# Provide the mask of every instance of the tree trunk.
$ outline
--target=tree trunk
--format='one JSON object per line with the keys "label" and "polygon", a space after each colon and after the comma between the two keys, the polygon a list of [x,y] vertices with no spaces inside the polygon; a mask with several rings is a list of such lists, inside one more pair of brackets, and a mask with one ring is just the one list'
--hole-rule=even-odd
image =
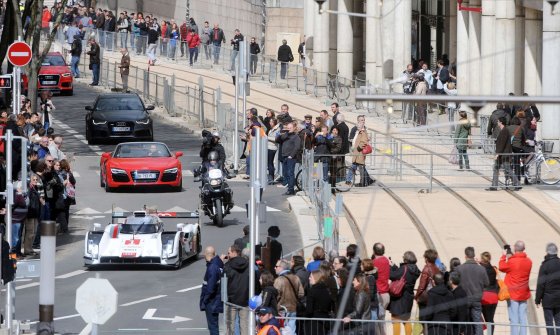
{"label": "tree trunk", "polygon": [[17,0],[11,0],[14,12],[15,12],[15,21],[17,30],[16,31],[17,33],[16,40],[18,36],[19,36],[23,38],[23,29],[21,15],[19,7],[19,1]]}
{"label": "tree trunk", "polygon": [[28,76],[28,97],[31,101],[31,106],[33,113],[38,111],[37,101],[38,89],[38,73],[39,73],[43,57],[39,57],[40,51],[40,42],[42,23],[42,11],[44,0],[35,0],[31,9],[32,17],[32,21],[28,30],[32,30],[32,42],[31,47],[33,56],[29,67]]}

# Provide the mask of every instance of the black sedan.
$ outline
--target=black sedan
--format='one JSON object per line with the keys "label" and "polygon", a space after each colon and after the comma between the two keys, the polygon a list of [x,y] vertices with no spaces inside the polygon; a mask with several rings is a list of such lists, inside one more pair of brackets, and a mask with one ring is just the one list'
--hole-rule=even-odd
{"label": "black sedan", "polygon": [[94,144],[100,140],[121,139],[135,139],[147,141],[153,141],[153,123],[148,111],[154,109],[154,105],[145,105],[137,94],[131,93],[110,93],[106,94],[100,94],[97,98],[93,106],[86,106],[85,108],[88,112],[85,119],[86,123],[86,138],[89,144]]}

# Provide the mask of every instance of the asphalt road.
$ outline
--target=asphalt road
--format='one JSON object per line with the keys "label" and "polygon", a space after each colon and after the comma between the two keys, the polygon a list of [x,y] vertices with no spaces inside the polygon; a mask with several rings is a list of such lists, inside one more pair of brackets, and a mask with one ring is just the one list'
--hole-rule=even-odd
{"label": "asphalt road", "polygon": [[[145,268],[119,268],[88,271],[83,265],[84,234],[95,222],[105,224],[109,222],[111,209],[115,206],[129,211],[141,209],[144,204],[157,206],[159,210],[195,210],[198,205],[198,186],[189,172],[201,162],[198,153],[201,139],[187,131],[154,118],[155,140],[165,142],[172,151],[183,151],[184,189],[181,193],[155,192],[148,190],[107,193],[99,186],[99,154],[114,149],[114,144],[88,146],[84,136],[84,106],[92,103],[98,92],[78,84],[73,97],[57,97],[53,99],[56,108],[53,127],[64,136],[63,151],[74,154],[73,168],[77,181],[77,205],[71,208],[70,233],[57,236],[55,323],[57,334],[78,334],[86,325],[75,309],[76,289],[88,278],[99,276],[109,280],[118,293],[118,308],[116,313],[105,325],[99,326],[100,333],[115,334],[123,333],[148,334],[205,332],[206,326],[204,314],[199,311],[200,288],[206,265],[202,255],[197,259],[190,260],[179,270]],[[208,218],[204,218],[202,228],[202,246],[213,245],[220,252],[224,252],[242,232],[242,228],[247,222],[244,208],[250,194],[247,181],[230,181],[236,205],[233,212],[225,218],[225,226],[221,228],[213,226]],[[284,189],[269,186],[262,196],[268,205],[267,222],[260,227],[262,241],[269,225],[278,225],[282,232],[279,240],[283,243],[285,253],[301,247],[301,236],[283,195]],[[27,278],[16,281],[16,319],[36,322],[38,318],[39,278]],[[177,221],[172,221],[166,225],[172,229]]]}

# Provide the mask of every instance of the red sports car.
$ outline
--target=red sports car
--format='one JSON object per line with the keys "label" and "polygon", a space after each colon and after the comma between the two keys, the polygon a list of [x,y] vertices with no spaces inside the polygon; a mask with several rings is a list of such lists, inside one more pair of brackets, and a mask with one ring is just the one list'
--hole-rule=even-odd
{"label": "red sports car", "polygon": [[108,193],[119,187],[150,186],[168,186],[179,193],[182,189],[182,165],[178,158],[182,156],[183,152],[176,152],[173,155],[165,144],[157,142],[127,142],[118,144],[113,152],[106,152],[102,154],[100,164],[100,186],[105,188]]}
{"label": "red sports car", "polygon": [[[52,52],[47,54],[42,63],[38,78],[38,90],[48,90],[54,93],[73,95],[73,77],[70,68],[66,63],[62,54],[58,52]],[[28,83],[28,79],[26,75],[22,75],[24,90],[27,93]]]}

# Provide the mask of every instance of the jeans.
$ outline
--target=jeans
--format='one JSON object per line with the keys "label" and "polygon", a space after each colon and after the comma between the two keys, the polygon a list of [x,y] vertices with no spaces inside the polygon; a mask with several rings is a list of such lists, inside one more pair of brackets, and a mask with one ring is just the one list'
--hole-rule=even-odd
{"label": "jeans", "polygon": [[286,77],[287,72],[288,68],[288,63],[286,62],[281,62],[281,66],[280,71],[281,69],[280,73],[281,79],[285,79]]}
{"label": "jeans", "polygon": [[100,46],[100,48],[105,48],[106,40],[106,32],[101,29],[97,29],[99,42]]}
{"label": "jeans", "polygon": [[[390,298],[389,293],[378,293],[378,299],[379,303],[377,315],[379,320],[385,320],[386,310],[390,301]],[[386,332],[385,323],[376,323],[376,334],[379,335],[386,335]]]}
{"label": "jeans", "polygon": [[205,43],[204,45],[203,43],[203,46],[205,54],[206,60],[209,60],[211,57],[211,46],[209,44]]}
{"label": "jeans", "polygon": [[274,150],[268,149],[268,177],[269,181],[273,181],[274,179],[275,172],[274,163],[275,157],[277,150]]}
{"label": "jeans", "polygon": [[193,47],[195,48],[189,48],[189,63],[192,67],[193,63],[193,59],[194,57],[194,62],[197,62],[198,54],[198,47]]}
{"label": "jeans", "polygon": [[154,43],[150,44],[148,44],[148,47],[146,52],[149,59],[152,63],[152,64],[155,62],[156,58],[156,53],[157,45]]}
{"label": "jeans", "polygon": [[469,160],[466,147],[462,148],[457,148],[458,153],[458,157],[459,165],[460,169],[467,168],[465,169],[470,169]]}
{"label": "jeans", "polygon": [[[473,303],[469,303],[469,317],[470,315],[471,322],[478,322],[478,323],[482,322],[482,312],[481,303],[479,302],[475,302]],[[483,329],[482,324],[476,324],[478,325],[473,325],[474,333],[474,335],[483,335]]]}
{"label": "jeans", "polygon": [[510,323],[512,324],[510,334],[513,335],[527,335],[527,327],[528,322],[527,317],[527,301],[521,301],[509,300],[507,306],[508,304],[508,314]]}
{"label": "jeans", "polygon": [[258,55],[256,55],[252,54],[251,56],[250,54],[250,72],[253,76],[256,73],[258,61]]}
{"label": "jeans", "polygon": [[236,334],[235,329],[240,329],[238,334],[242,335],[249,334],[248,328],[248,324],[249,310],[245,309],[234,307],[228,305],[226,308],[226,334],[231,335]]}
{"label": "jeans", "polygon": [[182,58],[185,54],[185,50],[188,50],[188,45],[186,41],[180,41],[180,48],[181,56]]}
{"label": "jeans", "polygon": [[220,52],[221,44],[220,42],[214,42],[213,45],[214,63],[214,64],[218,64],[220,56]]}
{"label": "jeans", "polygon": [[80,58],[80,56],[72,56],[71,59],[71,69],[72,73],[75,78],[79,78],[80,74],[80,72],[78,66]]}
{"label": "jeans", "polygon": [[219,313],[213,313],[206,310],[205,312],[208,326],[209,334],[212,335],[219,335]]}
{"label": "jeans", "polygon": [[138,37],[134,34],[130,34],[130,49],[131,51],[135,49],[135,39]]}
{"label": "jeans", "polygon": [[170,44],[168,55],[168,58],[170,58],[174,60],[175,59],[176,51],[176,44]]}
{"label": "jeans", "polygon": [[136,39],[135,44],[136,42],[136,52],[138,55],[147,53],[146,52],[147,35],[139,35]]}
{"label": "jeans", "polygon": [[322,163],[322,167],[323,179],[326,183],[328,181],[329,165],[329,158],[327,157],[328,158],[323,158],[319,159],[319,162]]}
{"label": "jeans", "polygon": [[296,159],[292,158],[285,157],[283,163],[284,175],[286,180],[283,182],[287,183],[287,192],[292,193],[294,193],[295,179],[295,171]]}
{"label": "jeans", "polygon": [[120,40],[120,44],[121,48],[126,48],[127,46],[127,40],[128,34],[125,30],[125,32],[119,32]]}
{"label": "jeans", "polygon": [[128,89],[128,81],[129,75],[127,74],[121,74],[121,75],[123,90],[125,93]]}
{"label": "jeans", "polygon": [[19,222],[12,221],[12,246],[11,251],[14,253],[20,254],[21,252],[21,245],[20,240],[22,224],[23,223]]}
{"label": "jeans", "polygon": [[287,312],[286,315],[287,318],[293,318],[289,320],[285,323],[285,326],[289,326],[291,328],[292,332],[292,334],[296,334],[296,320],[294,319],[292,319],[296,317],[296,312]]}
{"label": "jeans", "polygon": [[544,308],[544,315],[546,326],[550,326],[550,327],[554,326],[556,328],[548,328],[547,331],[547,335],[560,335],[560,308]]}
{"label": "jeans", "polygon": [[99,84],[99,80],[100,64],[94,64],[96,63],[92,64],[92,68],[93,78],[92,82],[94,85],[98,85]]}
{"label": "jeans", "polygon": [[105,32],[106,36],[106,47],[107,51],[111,51],[113,50],[114,32]]}
{"label": "jeans", "polygon": [[493,172],[492,187],[498,187],[499,171],[500,167],[503,167],[505,175],[506,178],[511,177],[513,181],[513,186],[518,186],[519,184],[519,179],[513,174],[510,162],[509,157],[499,157],[498,159],[494,161]]}
{"label": "jeans", "polygon": [[167,51],[168,53],[168,42],[164,42],[163,38],[160,43],[160,55],[165,56],[163,55],[167,55],[169,58]]}

